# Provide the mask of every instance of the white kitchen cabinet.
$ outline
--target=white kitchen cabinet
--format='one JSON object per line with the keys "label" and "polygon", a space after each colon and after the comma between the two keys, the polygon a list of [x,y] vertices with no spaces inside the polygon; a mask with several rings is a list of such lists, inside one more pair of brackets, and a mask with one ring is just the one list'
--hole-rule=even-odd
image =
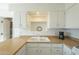
{"label": "white kitchen cabinet", "polygon": [[57,12],[56,11],[54,12],[49,12],[49,20],[48,18],[49,22],[48,21],[49,24],[49,28],[57,28]]}
{"label": "white kitchen cabinet", "polygon": [[49,15],[49,23],[48,21],[49,25],[49,28],[64,28],[65,26],[65,16],[64,11],[56,11],[54,12],[50,12]]}
{"label": "white kitchen cabinet", "polygon": [[56,48],[52,47],[52,55],[62,55],[63,53],[63,49],[61,48]]}
{"label": "white kitchen cabinet", "polygon": [[64,28],[65,26],[65,15],[63,11],[59,12],[58,12],[57,16],[58,15],[57,20],[58,24],[57,22],[57,27],[60,28]]}
{"label": "white kitchen cabinet", "polygon": [[33,47],[39,47],[39,44],[36,42],[30,42],[32,43],[27,43],[26,46],[28,48],[33,48],[31,47],[35,48]]}
{"label": "white kitchen cabinet", "polygon": [[[26,54],[29,55],[50,55],[51,53],[51,44],[49,43],[44,43],[40,42],[42,43],[30,43],[26,44]],[[28,45],[28,46],[27,47],[27,45]]]}
{"label": "white kitchen cabinet", "polygon": [[62,44],[51,43],[50,41],[50,43],[48,42],[49,43],[43,42],[45,43],[41,42],[33,43],[35,42],[31,43],[28,43],[24,45],[22,49],[20,49],[17,53],[17,55],[64,55],[62,54],[67,55],[71,55],[71,49],[66,46]]}
{"label": "white kitchen cabinet", "polygon": [[26,48],[26,52],[25,50],[26,54],[27,55],[39,55],[39,54],[40,51],[38,47],[30,47]]}
{"label": "white kitchen cabinet", "polygon": [[50,55],[51,53],[51,44],[49,43],[27,43],[27,44],[23,46],[23,48],[19,50],[16,54],[19,55]]}
{"label": "white kitchen cabinet", "polygon": [[63,55],[72,55],[72,49],[65,45],[63,47]]}
{"label": "white kitchen cabinet", "polygon": [[51,47],[51,43],[50,42],[47,42],[43,43],[39,43],[39,47],[41,48],[44,47],[42,48],[46,47],[44,48],[50,48]]}
{"label": "white kitchen cabinet", "polygon": [[26,55],[50,55],[51,53],[50,49],[51,50],[52,49],[45,47],[41,47],[43,48],[38,47],[40,48],[36,47],[30,47],[26,48]]}
{"label": "white kitchen cabinet", "polygon": [[47,43],[39,43],[39,54],[42,55],[51,55],[51,43],[47,42],[49,43],[45,42]]}
{"label": "white kitchen cabinet", "polygon": [[39,48],[39,54],[42,55],[51,55],[51,47],[41,47],[43,48]]}
{"label": "white kitchen cabinet", "polygon": [[52,43],[52,55],[62,55],[63,53],[63,44],[58,44]]}

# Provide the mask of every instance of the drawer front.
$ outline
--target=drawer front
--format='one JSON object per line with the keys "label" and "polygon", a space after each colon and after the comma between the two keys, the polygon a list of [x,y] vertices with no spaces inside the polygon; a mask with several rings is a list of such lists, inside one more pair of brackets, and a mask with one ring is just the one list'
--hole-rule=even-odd
{"label": "drawer front", "polygon": [[40,45],[37,43],[28,43],[27,42],[26,47],[38,47]]}
{"label": "drawer front", "polygon": [[63,53],[63,49],[61,48],[52,48],[52,54],[55,55],[62,55]]}
{"label": "drawer front", "polygon": [[52,44],[52,47],[59,48],[63,48],[63,44]]}
{"label": "drawer front", "polygon": [[26,55],[39,55],[39,48],[27,48],[26,51]]}
{"label": "drawer front", "polygon": [[52,52],[52,55],[63,55],[63,53],[61,52]]}
{"label": "drawer front", "polygon": [[46,48],[39,48],[39,54],[42,55],[51,55],[51,48],[44,47]]}
{"label": "drawer front", "polygon": [[39,47],[51,47],[51,43],[39,43]]}

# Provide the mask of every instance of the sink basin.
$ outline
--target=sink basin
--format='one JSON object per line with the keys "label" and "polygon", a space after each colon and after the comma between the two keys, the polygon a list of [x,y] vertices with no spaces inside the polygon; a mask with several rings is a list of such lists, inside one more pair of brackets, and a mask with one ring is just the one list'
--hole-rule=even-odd
{"label": "sink basin", "polygon": [[49,37],[32,37],[30,41],[33,42],[49,42],[51,41],[47,38]]}

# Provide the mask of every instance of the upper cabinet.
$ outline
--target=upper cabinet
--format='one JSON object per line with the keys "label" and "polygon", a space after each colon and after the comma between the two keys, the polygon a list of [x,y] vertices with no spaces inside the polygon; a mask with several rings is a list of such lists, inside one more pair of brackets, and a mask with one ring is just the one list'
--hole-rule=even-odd
{"label": "upper cabinet", "polygon": [[49,12],[49,14],[48,21],[49,19],[48,24],[49,28],[56,28],[57,26],[57,12]]}
{"label": "upper cabinet", "polygon": [[57,20],[58,24],[57,22],[57,27],[60,28],[64,28],[65,26],[65,15],[63,11],[62,11],[58,12],[57,16],[58,15]]}
{"label": "upper cabinet", "polygon": [[64,11],[57,11],[53,12],[50,12],[49,15],[49,23],[48,21],[49,25],[49,28],[64,28],[65,26],[65,22],[64,15]]}

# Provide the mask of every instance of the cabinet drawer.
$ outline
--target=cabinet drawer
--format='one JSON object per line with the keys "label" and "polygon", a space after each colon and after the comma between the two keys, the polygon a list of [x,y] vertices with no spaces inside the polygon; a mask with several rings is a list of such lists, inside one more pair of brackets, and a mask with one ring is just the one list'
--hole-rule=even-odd
{"label": "cabinet drawer", "polygon": [[39,55],[39,48],[27,48],[26,51],[26,55]]}
{"label": "cabinet drawer", "polygon": [[58,49],[56,48],[52,48],[52,51],[61,52],[64,50],[59,48]]}
{"label": "cabinet drawer", "polygon": [[63,52],[52,52],[52,55],[63,55]]}
{"label": "cabinet drawer", "polygon": [[39,47],[51,47],[51,43],[39,43]]}
{"label": "cabinet drawer", "polygon": [[61,48],[52,48],[52,54],[55,55],[62,55],[63,53],[63,49]]}
{"label": "cabinet drawer", "polygon": [[40,45],[37,43],[28,43],[27,42],[26,47],[38,47]]}
{"label": "cabinet drawer", "polygon": [[46,47],[47,48],[42,48],[38,47],[40,48],[27,48],[26,51],[26,55],[50,55],[51,53],[51,49]]}
{"label": "cabinet drawer", "polygon": [[52,44],[52,47],[59,48],[63,48],[63,44]]}
{"label": "cabinet drawer", "polygon": [[42,55],[51,55],[51,48],[44,47],[46,48],[39,48],[39,54]]}

